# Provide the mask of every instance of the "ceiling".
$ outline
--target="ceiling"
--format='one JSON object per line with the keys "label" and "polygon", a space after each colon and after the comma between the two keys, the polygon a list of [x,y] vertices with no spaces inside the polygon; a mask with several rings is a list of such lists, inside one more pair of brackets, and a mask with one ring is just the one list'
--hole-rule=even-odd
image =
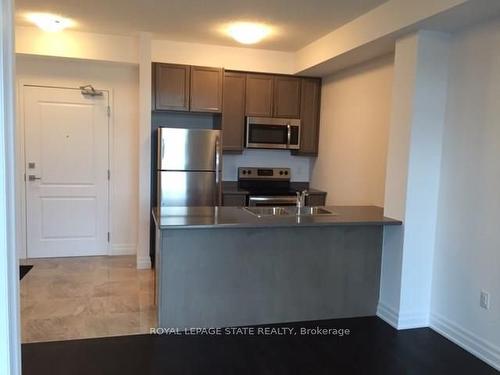
{"label": "ceiling", "polygon": [[16,0],[16,24],[21,25],[28,25],[24,18],[25,12],[46,12],[58,14],[75,20],[78,24],[74,29],[78,31],[129,35],[135,35],[141,31],[149,32],[160,38],[178,41],[194,42],[234,46],[239,45],[220,31],[222,25],[231,21],[255,21],[267,23],[277,29],[271,37],[252,47],[288,51],[295,51],[311,42],[387,1],[388,0],[252,0],[248,1],[222,0],[85,0]]}

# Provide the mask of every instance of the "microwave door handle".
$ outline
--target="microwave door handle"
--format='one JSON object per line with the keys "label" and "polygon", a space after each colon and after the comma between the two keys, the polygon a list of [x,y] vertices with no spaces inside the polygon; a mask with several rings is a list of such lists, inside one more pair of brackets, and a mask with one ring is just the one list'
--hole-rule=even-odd
{"label": "microwave door handle", "polygon": [[289,148],[291,140],[291,126],[288,122],[287,127],[287,148]]}

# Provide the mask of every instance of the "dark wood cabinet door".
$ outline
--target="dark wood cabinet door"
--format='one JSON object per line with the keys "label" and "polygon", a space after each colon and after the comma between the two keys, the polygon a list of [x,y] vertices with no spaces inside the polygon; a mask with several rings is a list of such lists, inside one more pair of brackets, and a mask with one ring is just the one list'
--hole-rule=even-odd
{"label": "dark wood cabinet door", "polygon": [[190,104],[190,110],[196,112],[214,112],[219,113],[222,111],[223,71],[221,68],[217,68],[193,66],[191,68]]}
{"label": "dark wood cabinet door", "polygon": [[301,136],[300,149],[294,154],[313,155],[318,155],[318,150],[320,119],[321,83],[321,79],[313,78],[303,78],[301,86]]}
{"label": "dark wood cabinet door", "polygon": [[190,66],[170,64],[159,64],[155,64],[155,85],[154,89],[155,95],[155,110],[166,110],[187,111],[189,110],[190,72]]}
{"label": "dark wood cabinet door", "polygon": [[274,109],[273,111],[274,117],[289,118],[300,118],[301,96],[301,78],[282,76],[276,76],[274,80]]}
{"label": "dark wood cabinet door", "polygon": [[256,74],[247,74],[246,83],[246,115],[251,116],[272,117],[273,113],[273,91],[274,77],[270,75]]}
{"label": "dark wood cabinet door", "polygon": [[245,97],[246,77],[246,73],[225,72],[223,88],[224,92],[223,100],[222,127],[223,151],[226,152],[240,153],[243,151],[244,143],[245,109]]}

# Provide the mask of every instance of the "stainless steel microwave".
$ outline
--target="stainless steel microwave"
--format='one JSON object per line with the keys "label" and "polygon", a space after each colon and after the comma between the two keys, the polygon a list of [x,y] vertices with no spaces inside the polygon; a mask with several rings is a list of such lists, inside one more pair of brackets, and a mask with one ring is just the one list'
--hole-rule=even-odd
{"label": "stainless steel microwave", "polygon": [[246,139],[245,144],[246,148],[271,149],[290,149],[292,150],[300,148],[300,119],[269,118],[259,117],[247,117],[246,126]]}

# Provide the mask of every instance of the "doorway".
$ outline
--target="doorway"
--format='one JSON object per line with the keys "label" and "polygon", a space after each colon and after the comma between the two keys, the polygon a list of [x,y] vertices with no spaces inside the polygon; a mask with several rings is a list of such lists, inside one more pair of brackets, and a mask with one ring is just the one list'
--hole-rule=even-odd
{"label": "doorway", "polygon": [[107,255],[109,236],[109,93],[101,90],[100,95],[90,95],[80,89],[24,85],[23,89],[22,108],[22,118],[24,125],[25,148],[26,220],[27,258],[42,258]]}
{"label": "doorway", "polygon": [[109,199],[109,162],[111,154],[112,119],[109,108],[112,89],[101,91],[103,95],[93,95],[76,88],[22,84],[20,112],[24,133],[24,157],[27,252],[23,263],[34,266],[20,282],[21,330],[23,343],[57,341],[145,333],[156,324],[153,291],[153,272],[149,270],[136,270],[136,255],[114,256],[108,245],[110,208]]}

